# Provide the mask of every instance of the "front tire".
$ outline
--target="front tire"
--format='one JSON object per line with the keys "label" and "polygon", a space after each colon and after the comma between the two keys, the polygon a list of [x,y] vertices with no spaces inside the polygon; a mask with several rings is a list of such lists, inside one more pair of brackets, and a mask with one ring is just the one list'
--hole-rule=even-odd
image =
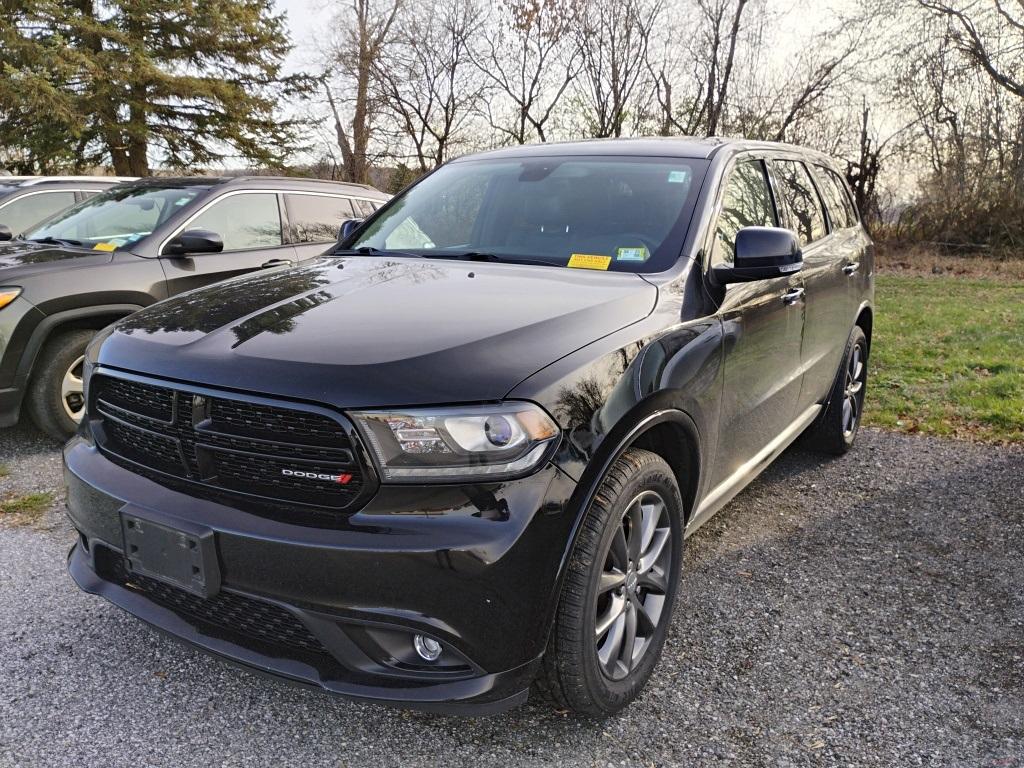
{"label": "front tire", "polygon": [[590,716],[609,716],[623,709],[638,695],[650,677],[660,656],[676,599],[683,546],[683,504],[673,472],[661,457],[645,450],[629,449],[611,466],[588,509],[569,565],[552,631],[536,687],[559,707]]}
{"label": "front tire", "polygon": [[95,334],[94,330],[78,329],[58,334],[46,344],[37,363],[28,387],[26,408],[31,419],[42,431],[60,442],[68,440],[75,432],[84,413],[84,397],[82,379],[82,368],[86,346]]}
{"label": "front tire", "polygon": [[853,445],[860,427],[867,385],[868,371],[868,341],[860,326],[855,326],[847,343],[842,361],[842,367],[836,378],[825,410],[808,432],[809,447],[822,452],[837,455],[845,454]]}

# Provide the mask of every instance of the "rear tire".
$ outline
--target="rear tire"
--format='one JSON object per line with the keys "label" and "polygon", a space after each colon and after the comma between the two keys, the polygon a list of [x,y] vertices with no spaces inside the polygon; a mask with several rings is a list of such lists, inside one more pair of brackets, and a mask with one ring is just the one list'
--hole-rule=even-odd
{"label": "rear tire", "polygon": [[829,397],[825,410],[807,432],[807,443],[810,448],[833,455],[842,455],[852,448],[860,426],[868,378],[868,341],[860,326],[855,326],[846,345],[841,367]]}
{"label": "rear tire", "polygon": [[68,440],[75,432],[84,412],[84,398],[82,390],[81,368],[86,347],[97,331],[87,329],[78,329],[56,334],[43,348],[28,387],[26,409],[33,422],[44,432],[60,442]]}
{"label": "rear tire", "polygon": [[674,474],[662,457],[641,449],[628,449],[610,468],[587,511],[568,568],[548,646],[534,687],[557,706],[584,715],[603,717],[621,711],[641,692],[659,660],[676,599],[683,546],[683,505]]}

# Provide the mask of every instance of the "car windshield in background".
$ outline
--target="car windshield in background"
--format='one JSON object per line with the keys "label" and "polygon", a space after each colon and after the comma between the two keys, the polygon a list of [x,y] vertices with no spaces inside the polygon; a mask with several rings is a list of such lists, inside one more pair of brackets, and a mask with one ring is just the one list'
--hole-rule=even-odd
{"label": "car windshield in background", "polygon": [[707,162],[682,158],[602,157],[565,157],[466,161],[446,165],[410,189],[375,219],[350,247],[434,258],[467,258],[634,272],[655,272],[669,268],[678,258]]}
{"label": "car windshield in background", "polygon": [[146,236],[189,203],[204,190],[199,187],[158,188],[147,186],[115,188],[102,193],[52,218],[22,236],[27,240],[63,242],[93,248],[112,249],[131,245]]}

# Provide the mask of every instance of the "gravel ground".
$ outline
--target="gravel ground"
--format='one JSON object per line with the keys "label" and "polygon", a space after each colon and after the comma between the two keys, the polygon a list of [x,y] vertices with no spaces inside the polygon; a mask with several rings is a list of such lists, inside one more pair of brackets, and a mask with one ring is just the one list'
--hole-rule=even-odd
{"label": "gravel ground", "polygon": [[[104,601],[78,592],[64,572],[65,553],[73,537],[57,506],[38,521],[0,526],[0,766],[229,766],[650,765],[1024,766],[1024,451],[866,431],[852,455],[833,461],[792,450],[687,543],[684,592],[657,676],[627,714],[602,722],[574,720],[533,703],[505,715],[471,721],[359,705],[256,677],[165,639]],[[0,496],[59,486],[58,450],[28,430],[0,432],[0,462],[11,470],[0,482]]]}

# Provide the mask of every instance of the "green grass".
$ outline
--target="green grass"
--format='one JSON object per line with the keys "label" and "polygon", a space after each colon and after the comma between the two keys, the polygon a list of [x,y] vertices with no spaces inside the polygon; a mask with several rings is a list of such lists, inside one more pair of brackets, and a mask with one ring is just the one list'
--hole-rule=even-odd
{"label": "green grass", "polygon": [[0,464],[0,478],[6,477],[10,474],[10,470],[6,465]]}
{"label": "green grass", "polygon": [[54,500],[54,494],[50,492],[39,492],[0,499],[0,514],[21,515],[31,517],[37,517],[47,510]]}
{"label": "green grass", "polygon": [[877,278],[876,314],[871,353],[871,377],[865,423],[910,432],[964,437],[999,442],[1024,442],[1024,282],[1001,279],[971,280],[884,275]]}

